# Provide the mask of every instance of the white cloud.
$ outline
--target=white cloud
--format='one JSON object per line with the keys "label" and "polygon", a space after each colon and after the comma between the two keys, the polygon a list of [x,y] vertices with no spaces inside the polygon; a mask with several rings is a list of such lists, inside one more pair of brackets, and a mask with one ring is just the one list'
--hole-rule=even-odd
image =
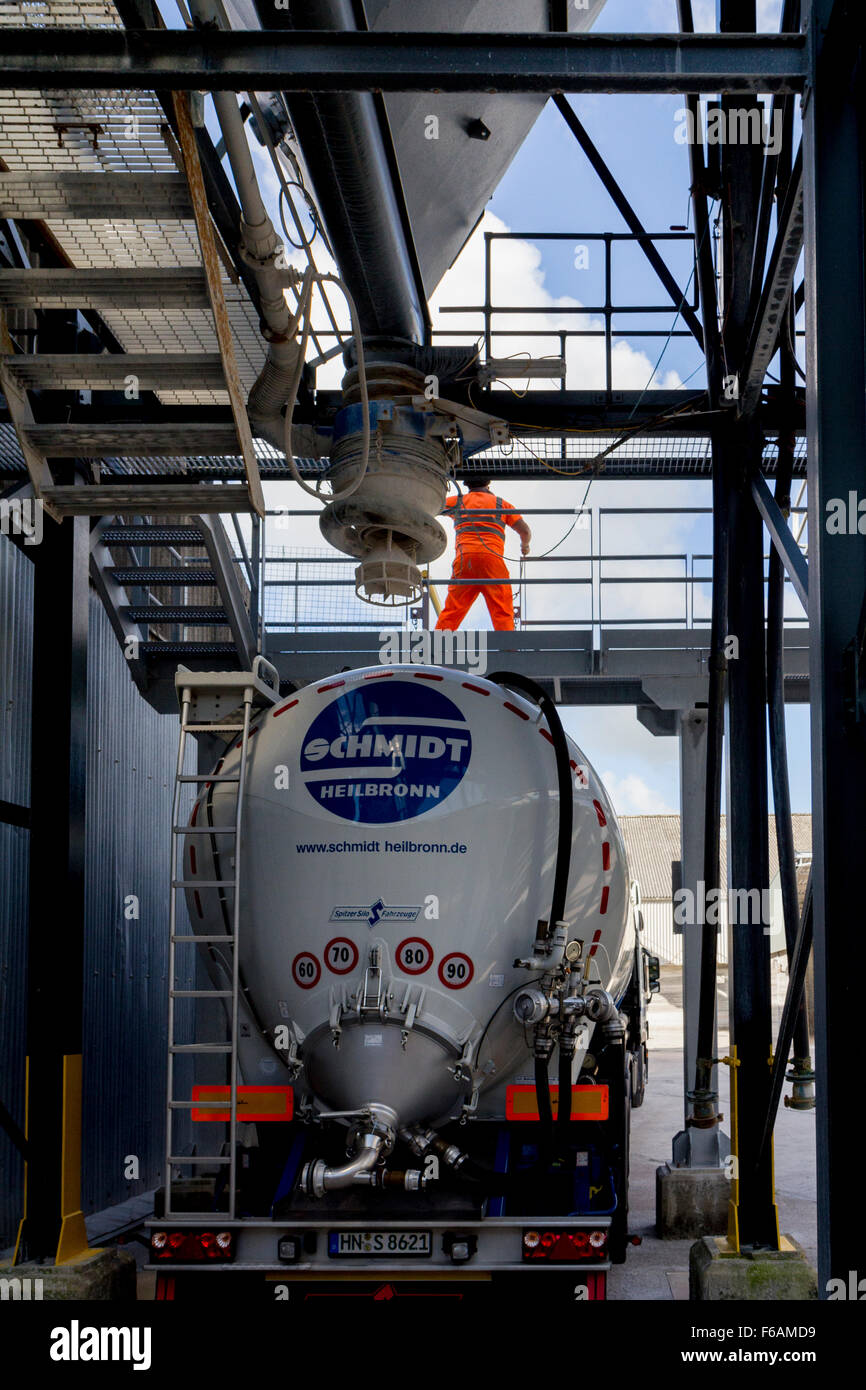
{"label": "white cloud", "polygon": [[656,814],[674,812],[676,808],[668,805],[662,795],[636,774],[621,776],[610,770],[601,774],[602,780],[614,806],[617,815]]}

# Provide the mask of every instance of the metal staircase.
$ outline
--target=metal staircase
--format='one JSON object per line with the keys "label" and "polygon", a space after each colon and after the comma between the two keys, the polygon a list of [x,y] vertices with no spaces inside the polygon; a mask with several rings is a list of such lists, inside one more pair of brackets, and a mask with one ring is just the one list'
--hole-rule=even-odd
{"label": "metal staircase", "polygon": [[91,532],[90,580],[102,601],[139,690],[158,711],[169,712],[176,706],[174,678],[179,661],[192,668],[251,670],[258,644],[260,586],[257,569],[243,547],[240,563],[236,560],[220,518],[203,514],[180,521],[147,519],[126,523],[105,517]]}
{"label": "metal staircase", "polygon": [[[252,669],[237,673],[177,671],[176,685],[180,708],[180,733],[172,813],[169,966],[169,990],[165,1172],[165,1217],[179,1214],[172,1209],[173,1168],[228,1167],[228,1219],[236,1217],[236,1195],[239,969],[240,912],[242,877],[242,826],[251,720],[255,709],[269,708],[279,697],[279,678],[276,670],[260,656],[251,663]],[[175,1114],[196,1108],[225,1112],[228,1125],[227,1153],[205,1156],[173,1153]],[[175,1057],[192,1055],[227,1057],[229,1099],[202,1102],[175,1095]],[[228,948],[231,959],[231,988],[177,989],[177,946],[188,948],[197,944]],[[220,888],[231,904],[231,930],[220,934],[201,934],[179,931],[178,893],[188,889]],[[234,824],[220,827],[181,824],[182,791],[189,784],[201,786],[216,783],[237,785]],[[176,999],[219,999],[225,1007],[227,1034],[226,1041],[177,1041],[175,1003]],[[214,735],[232,737],[240,734],[240,755],[236,774],[183,774],[187,736]],[[223,863],[233,854],[232,876],[213,880],[184,877],[183,843],[186,836],[218,836],[229,852],[220,856]],[[260,677],[265,668],[274,683],[269,686]]]}

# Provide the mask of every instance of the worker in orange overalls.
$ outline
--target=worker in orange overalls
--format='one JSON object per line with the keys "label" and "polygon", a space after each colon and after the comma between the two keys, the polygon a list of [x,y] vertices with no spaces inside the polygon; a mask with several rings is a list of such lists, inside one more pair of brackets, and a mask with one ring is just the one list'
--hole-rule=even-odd
{"label": "worker in orange overalls", "polygon": [[514,631],[513,600],[509,573],[504,560],[505,527],[509,526],[516,530],[521,540],[521,555],[529,555],[531,529],[511,505],[491,492],[489,478],[469,482],[465,496],[449,497],[444,511],[454,520],[457,550],[451,579],[472,580],[503,579],[503,584],[463,584],[450,586],[447,598],[436,625],[437,629],[456,630],[479,594],[483,594],[495,631]]}

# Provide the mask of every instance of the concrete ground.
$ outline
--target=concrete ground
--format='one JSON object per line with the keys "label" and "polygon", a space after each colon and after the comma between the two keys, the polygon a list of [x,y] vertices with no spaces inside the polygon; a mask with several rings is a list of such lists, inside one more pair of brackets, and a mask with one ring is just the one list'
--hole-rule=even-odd
{"label": "concrete ground", "polygon": [[[631,1248],[625,1265],[614,1267],[609,1280],[609,1300],[687,1300],[689,1287],[688,1265],[691,1240],[660,1240],[655,1231],[655,1175],[657,1166],[670,1160],[672,1136],[683,1127],[683,1091],[681,971],[667,968],[662,971],[662,993],[654,996],[649,1012],[650,1036],[650,1075],[644,1105],[632,1115],[630,1203],[630,1231],[642,1238],[642,1245]],[[780,1230],[800,1243],[813,1266],[817,1259],[815,1137],[815,1112],[793,1112],[780,1105],[775,1140],[775,1171]],[[729,1133],[728,1067],[720,1069],[720,1108],[726,1121],[723,1127]],[[719,1018],[727,1017],[727,985],[720,981]],[[728,1041],[726,1029],[719,1035],[719,1055],[725,1055]]]}

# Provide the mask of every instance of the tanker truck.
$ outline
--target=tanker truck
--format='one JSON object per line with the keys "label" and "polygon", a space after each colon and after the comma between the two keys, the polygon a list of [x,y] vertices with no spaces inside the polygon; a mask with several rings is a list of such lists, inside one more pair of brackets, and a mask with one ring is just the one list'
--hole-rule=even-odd
{"label": "tanker truck", "polygon": [[[453,668],[404,664],[346,671],[281,697],[276,673],[259,657],[251,673],[177,673],[182,728],[176,809],[192,782],[192,813],[175,810],[165,1186],[148,1233],[159,1298],[184,1298],[244,1287],[277,1299],[364,1292],[379,1298],[446,1288],[461,1297],[516,1283],[566,1287],[568,1298],[603,1299],[610,1265],[624,1260],[628,1241],[629,1112],[642,1102],[648,1073],[646,1012],[654,962],[641,945],[638,899],[610,799],[582,752],[564,733],[555,704],[538,685],[514,672],[481,677]],[[229,741],[212,771],[184,774],[184,739],[207,730]],[[191,1110],[196,1139],[182,1147],[173,1139],[181,1115]],[[192,997],[201,1005],[193,1041],[179,1041]],[[201,1019],[219,1016],[222,1032],[203,1041]],[[187,949],[201,958],[197,979],[182,967]]]}

